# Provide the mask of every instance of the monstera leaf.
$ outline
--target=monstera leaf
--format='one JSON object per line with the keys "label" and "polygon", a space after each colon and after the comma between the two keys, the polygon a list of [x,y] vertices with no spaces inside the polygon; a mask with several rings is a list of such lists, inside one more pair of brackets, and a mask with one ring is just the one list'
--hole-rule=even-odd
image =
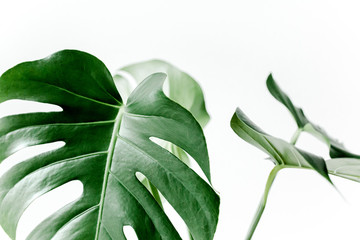
{"label": "monstera leaf", "polygon": [[[329,174],[360,182],[360,156],[347,151],[344,146],[336,140],[332,138],[322,129],[308,120],[302,109],[295,106],[287,95],[280,88],[276,83],[270,73],[266,83],[270,93],[290,111],[297,124],[298,128],[292,140],[289,142],[271,136],[263,131],[252,122],[247,117],[240,109],[237,109],[231,120],[231,126],[237,135],[249,143],[257,147],[268,154],[271,159],[276,165],[269,174],[264,193],[247,235],[245,239],[251,239],[264,210],[266,205],[268,195],[273,182],[279,170],[286,168],[293,168],[312,169],[316,171],[333,185],[329,177]],[[305,131],[324,141],[329,146],[330,156],[333,158],[326,161],[320,157],[299,149],[295,145],[297,139],[302,131]]]}
{"label": "monstera leaf", "polygon": [[210,118],[207,112],[204,98],[203,93],[199,85],[191,76],[169,63],[161,60],[151,60],[129,65],[119,69],[118,73],[114,76],[120,80],[125,77],[120,74],[123,72],[130,74],[134,78],[136,82],[140,82],[147,76],[153,73],[158,72],[163,72],[167,74],[168,78],[168,94],[169,98],[178,103],[192,113],[193,115],[203,128],[207,124]]}
{"label": "monstera leaf", "polygon": [[356,158],[334,158],[324,161],[324,159],[311,153],[306,152],[283,140],[272,136],[266,133],[257,126],[239,109],[237,109],[231,121],[231,126],[237,135],[249,143],[257,147],[269,155],[270,159],[278,166],[278,169],[287,168],[297,168],[312,169],[316,171],[331,183],[331,181],[328,174],[330,174],[360,182],[360,160]]}
{"label": "monstera leaf", "polygon": [[305,115],[302,109],[295,106],[290,99],[286,93],[281,90],[281,89],[270,74],[268,77],[266,82],[268,89],[272,95],[288,109],[294,118],[297,124],[298,128],[298,135],[301,131],[305,131],[320,139],[326,143],[329,147],[330,155],[333,158],[347,157],[354,158],[360,158],[360,155],[354,154],[350,152],[339,142],[335,139],[331,137],[327,134],[325,130],[309,121]]}
{"label": "monstera leaf", "polygon": [[312,169],[316,171],[332,185],[331,179],[329,178],[327,166],[323,158],[304,151],[297,148],[292,144],[278,138],[272,136],[266,133],[257,126],[238,108],[231,119],[231,126],[235,133],[244,140],[260,149],[269,155],[270,158],[274,163],[276,165],[270,173],[265,188],[264,193],[247,235],[245,239],[247,240],[251,239],[259,222],[267,202],[267,198],[273,182],[278,172],[282,169],[289,168]]}
{"label": "monstera leaf", "polygon": [[257,126],[238,108],[233,116],[231,120],[231,126],[235,133],[243,139],[249,143],[257,147],[268,154],[275,164],[283,168],[287,167],[292,168],[304,168],[313,169],[316,171],[331,183],[326,166],[324,159],[320,157],[304,151],[297,148],[293,145],[281,139],[272,136],[268,134],[263,131]]}
{"label": "monstera leaf", "polygon": [[180,215],[187,225],[194,239],[208,240],[213,238],[217,223],[219,210],[219,198],[212,188],[192,170],[171,153],[149,139],[155,137],[172,143],[181,148],[194,158],[210,182],[210,171],[206,143],[201,127],[188,111],[165,96],[161,88],[167,75],[160,72],[146,78],[131,94],[125,105],[117,91],[110,73],[101,61],[87,53],[71,50],[64,50],[42,60],[19,64],[2,75],[0,79],[0,103],[12,99],[22,99],[58,105],[62,108],[63,112],[31,113],[8,116],[0,119],[0,162],[25,147],[64,140],[65,145],[61,148],[38,155],[15,165],[0,178],[0,223],[11,238],[15,239],[17,225],[20,217],[26,208],[38,197],[72,180],[82,181],[84,191],[81,197],[53,214],[37,226],[27,238],[31,240],[52,239],[126,239],[123,232],[123,226],[129,225],[134,229],[139,239],[180,239],[179,235],[159,204],[136,176],[140,172],[156,187]]}

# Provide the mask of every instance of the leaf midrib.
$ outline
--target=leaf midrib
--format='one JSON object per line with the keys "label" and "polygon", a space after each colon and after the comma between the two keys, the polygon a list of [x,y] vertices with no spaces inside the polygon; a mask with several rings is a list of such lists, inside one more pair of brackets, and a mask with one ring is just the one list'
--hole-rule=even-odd
{"label": "leaf midrib", "polygon": [[104,173],[103,183],[101,196],[99,206],[99,211],[97,224],[96,231],[95,240],[98,240],[100,231],[101,224],[105,198],[109,175],[115,148],[117,138],[121,123],[123,112],[124,114],[124,106],[121,106],[115,120],[114,128],[112,134],[109,146],[108,153],[106,161],[106,167]]}
{"label": "leaf midrib", "polygon": [[104,105],[116,108],[120,108],[122,104],[121,102],[120,102],[113,96],[106,91],[107,95],[111,96],[120,106],[108,103],[98,100],[88,97],[84,96],[69,90],[64,88],[47,82],[43,82],[34,80],[30,80],[28,81],[36,82],[42,84],[48,85],[52,87],[56,88],[60,90],[68,93],[80,98],[82,98],[93,102]]}

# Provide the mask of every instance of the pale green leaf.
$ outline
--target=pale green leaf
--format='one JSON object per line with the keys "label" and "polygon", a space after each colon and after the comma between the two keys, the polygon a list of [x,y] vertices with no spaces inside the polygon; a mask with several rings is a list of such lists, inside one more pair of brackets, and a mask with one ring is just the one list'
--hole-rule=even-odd
{"label": "pale green leaf", "polygon": [[324,142],[328,145],[329,149],[330,156],[333,158],[346,157],[356,158],[360,158],[360,155],[354,154],[348,151],[344,146],[344,145],[334,138],[333,138],[323,129],[317,125],[308,120],[304,113],[302,109],[295,106],[290,99],[287,94],[283,91],[281,89],[270,74],[267,79],[266,83],[269,91],[274,97],[288,109],[294,118],[298,126],[298,128],[311,134]]}
{"label": "pale green leaf", "polygon": [[167,74],[168,78],[169,90],[168,94],[169,98],[176,102],[191,112],[196,119],[200,124],[203,128],[207,124],[210,118],[207,112],[205,104],[204,96],[201,88],[197,82],[188,74],[182,71],[176,67],[169,63],[161,60],[151,60],[129,65],[119,69],[128,73],[138,82],[142,81],[144,78],[153,73],[159,72],[163,72]]}
{"label": "pale green leaf", "polygon": [[360,160],[355,158],[333,158],[335,159],[330,159],[326,161],[327,166],[328,170],[331,174],[358,182],[360,182]]}

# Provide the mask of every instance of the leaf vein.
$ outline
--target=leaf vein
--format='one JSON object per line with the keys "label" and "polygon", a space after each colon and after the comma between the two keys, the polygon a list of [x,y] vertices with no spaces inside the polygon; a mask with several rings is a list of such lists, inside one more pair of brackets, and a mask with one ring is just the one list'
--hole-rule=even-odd
{"label": "leaf vein", "polygon": [[[22,178],[18,180],[18,181],[12,188],[8,189],[7,193],[4,195],[3,199],[5,199],[7,195],[10,191],[12,189],[23,180],[28,176],[34,174],[39,171],[55,165],[61,164],[62,163],[71,161],[78,160],[85,157],[96,155],[106,154],[109,152],[105,151],[98,151],[100,152],[89,153],[91,154],[86,154],[70,158],[59,160],[50,164],[48,164],[39,168],[34,171],[27,174]],[[48,190],[51,191],[52,189]]]}
{"label": "leaf vein", "polygon": [[[42,84],[48,85],[56,88],[60,90],[64,91],[77,97],[81,98],[104,105],[116,108],[120,108],[120,106],[115,105],[104,102],[94,99],[81,95],[66,89],[53,84],[33,80],[29,80],[35,82]],[[115,98],[111,95],[105,91],[108,95],[109,95],[120,104],[122,104]]]}
{"label": "leaf vein", "polygon": [[107,120],[105,121],[95,121],[91,122],[75,123],[57,123],[41,124],[28,126],[15,129],[1,136],[0,139],[4,137],[17,131],[19,131],[24,129],[28,129],[41,127],[52,126],[77,126],[86,125],[90,125],[95,124],[93,125],[102,124],[114,123],[116,121],[114,120]]}
{"label": "leaf vein", "polygon": [[95,209],[99,207],[99,205],[97,204],[95,205],[90,207],[80,213],[72,218],[63,225],[55,232],[54,236],[62,229],[66,227],[68,225],[73,221],[78,218]]}

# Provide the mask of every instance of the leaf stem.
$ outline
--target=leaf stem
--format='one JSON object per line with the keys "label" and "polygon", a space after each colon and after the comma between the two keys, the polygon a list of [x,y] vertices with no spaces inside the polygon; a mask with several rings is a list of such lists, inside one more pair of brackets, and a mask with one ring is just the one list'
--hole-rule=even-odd
{"label": "leaf stem", "polygon": [[273,182],[279,170],[283,169],[286,166],[282,165],[276,165],[272,170],[269,175],[267,180],[265,190],[261,199],[260,203],[259,203],[257,211],[253,218],[253,220],[248,231],[247,235],[245,239],[248,240],[250,240],[252,237],[259,222],[265,208],[269,192]]}
{"label": "leaf stem", "polygon": [[290,141],[290,144],[295,145],[300,135],[303,130],[302,128],[298,128],[294,134],[293,135]]}

